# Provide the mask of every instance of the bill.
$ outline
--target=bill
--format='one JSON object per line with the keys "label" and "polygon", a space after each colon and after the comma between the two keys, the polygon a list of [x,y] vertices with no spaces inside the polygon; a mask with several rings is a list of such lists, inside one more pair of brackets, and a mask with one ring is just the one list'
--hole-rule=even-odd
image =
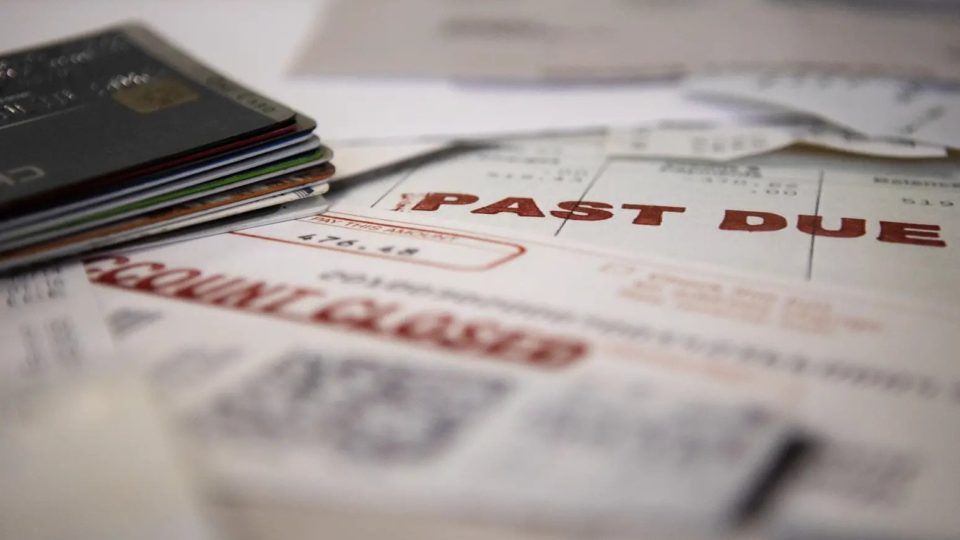
{"label": "bill", "polygon": [[[182,357],[168,350],[155,350],[169,360],[147,365],[163,395],[184,411],[184,423],[207,456],[203,465],[212,480],[239,497],[254,496],[287,499],[299,493],[341,502],[363,496],[367,512],[393,504],[430,516],[438,514],[468,519],[507,520],[518,505],[545,527],[555,529],[566,524],[588,530],[630,531],[663,520],[662,526],[686,526],[702,532],[738,523],[741,503],[752,497],[792,434],[791,428],[750,401],[703,393],[703,386],[665,379],[635,378],[613,394],[614,381],[599,373],[570,380],[562,376],[550,382],[502,367],[485,369],[479,355],[477,369],[446,363],[438,352],[388,343],[380,344],[346,334],[321,351],[307,343],[329,333],[295,325],[266,324],[274,339],[262,344],[264,356],[235,372],[244,355],[217,353],[225,342],[182,340],[178,346],[191,349]],[[579,470],[567,477],[553,476],[546,461],[523,480],[532,489],[490,506],[492,494],[518,485],[505,454],[534,459],[543,452],[536,445],[548,445],[580,455]],[[618,442],[579,445],[576,440],[565,441],[560,423],[577,422],[576,412],[563,407],[570,397],[582,402],[581,411],[620,422],[637,433]],[[682,470],[672,454],[686,444],[702,445]],[[263,417],[276,406],[314,411],[306,416]],[[617,477],[617,471],[649,477],[646,484]],[[543,500],[548,491],[564,487],[567,499]],[[219,326],[210,319],[207,328],[216,334],[242,329]],[[668,495],[662,483],[670,476],[681,481]],[[220,388],[205,398],[196,391],[209,384]],[[159,331],[156,318],[135,332]],[[122,310],[132,316],[142,311],[130,303]],[[516,343],[513,354],[524,355],[525,343]],[[275,461],[272,473],[264,468],[266,458]],[[557,417],[543,426],[542,414]],[[232,346],[245,349],[250,343],[234,342]],[[478,438],[477,430],[496,430]],[[586,431],[565,436],[589,437]],[[515,441],[528,446],[510,449]],[[295,465],[306,458],[304,471]],[[463,483],[465,473],[475,478]],[[529,423],[542,424],[530,431]]]}
{"label": "bill", "polygon": [[[147,351],[139,356],[205,454],[205,470],[224,488],[281,499],[424,511],[509,521],[529,501],[532,514],[564,527],[611,522],[636,531],[638,517],[650,510],[644,484],[629,483],[635,506],[592,496],[618,485],[598,468],[619,442],[585,454],[525,423],[526,412],[550,406],[551,414],[533,414],[541,420],[563,415],[551,405],[583,399],[584,408],[613,421],[603,410],[627,411],[645,388],[685,389],[704,399],[750,404],[797,422],[833,455],[857,447],[910,462],[912,474],[881,486],[889,496],[882,503],[858,497],[855,487],[868,479],[851,470],[837,478],[840,490],[804,482],[801,494],[843,511],[820,513],[798,502],[782,509],[780,520],[812,511],[813,523],[829,532],[886,530],[909,538],[936,537],[960,527],[954,514],[957,459],[949,442],[960,439],[957,417],[957,372],[952,362],[957,314],[956,310],[739,273],[521,236],[405,222],[403,214],[364,209],[349,213],[340,211],[152,250],[102,256],[87,262],[87,270],[107,308],[145,322],[117,339],[122,350]],[[729,524],[734,506],[727,496],[688,498],[682,483],[656,483],[659,500],[672,500],[710,528]],[[536,465],[544,447],[581,456],[570,469]],[[689,409],[695,426],[721,425],[698,414]],[[466,510],[479,498],[487,502],[479,516]],[[711,467],[695,460],[677,474]],[[583,515],[552,511],[583,506]],[[806,469],[807,478],[831,471]]]}
{"label": "bill", "polygon": [[398,218],[430,225],[442,219],[467,225],[507,227],[514,231],[588,243],[638,254],[651,253],[796,279],[906,295],[945,304],[960,302],[960,283],[953,269],[960,262],[956,190],[960,189],[960,170],[953,159],[906,163],[901,160],[856,160],[820,152],[791,151],[719,163],[606,156],[602,139],[582,144],[528,141],[464,155],[365,180],[330,196],[333,203],[395,212]]}

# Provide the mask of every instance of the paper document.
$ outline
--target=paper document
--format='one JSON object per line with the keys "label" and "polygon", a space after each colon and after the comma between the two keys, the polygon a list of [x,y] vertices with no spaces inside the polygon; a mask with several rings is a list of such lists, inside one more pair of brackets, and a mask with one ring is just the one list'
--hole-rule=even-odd
{"label": "paper document", "polygon": [[[492,279],[515,290],[519,275],[553,263],[527,257],[527,247],[514,241],[392,225],[353,219],[309,218],[124,256],[107,256],[88,262],[87,268],[116,317],[140,322],[117,334],[123,351],[138,350],[161,395],[167,396],[205,450],[212,478],[243,493],[264,492],[279,496],[425,510],[501,522],[523,517],[550,527],[567,525],[595,530],[632,530],[654,525],[712,530],[732,525],[796,433],[781,415],[765,411],[759,396],[734,393],[708,375],[699,380],[646,364],[631,348],[656,346],[605,339],[603,326],[616,323],[618,314],[597,312],[596,318],[552,324],[572,317],[563,303],[541,302],[528,294],[510,301],[511,292],[477,288]],[[417,299],[388,283],[383,291],[344,288],[354,271],[369,267],[370,256],[381,260],[385,270],[419,288],[421,278],[451,293]],[[334,240],[329,251],[321,240],[343,226],[371,231],[362,239]],[[621,437],[596,439],[594,419],[629,430]],[[510,458],[541,461],[519,478]],[[487,310],[456,301],[457,294],[479,295]],[[371,309],[381,314],[378,322],[361,323]],[[563,250],[553,249],[548,258],[564,257]]]}
{"label": "paper document", "polygon": [[322,17],[299,64],[300,73],[429,76],[521,81],[616,80],[645,77],[675,76],[705,69],[809,68],[957,79],[960,67],[956,52],[960,42],[956,28],[958,14],[950,4],[929,3],[921,8],[914,3],[872,5],[868,3],[783,2],[766,0],[697,0],[680,2],[597,0],[587,3],[571,0],[517,0],[492,4],[449,0],[420,0],[401,2],[386,0],[353,0],[336,2]]}
{"label": "paper document", "polygon": [[[333,213],[127,255],[106,256],[87,262],[87,271],[110,311],[142,322],[117,337],[122,351],[134,351],[204,446],[207,468],[224,485],[321,502],[462,513],[484,501],[482,517],[511,520],[523,507],[548,522],[588,524],[596,517],[629,528],[651,511],[670,520],[681,507],[692,523],[716,526],[729,520],[733,493],[742,493],[743,483],[698,461],[715,457],[706,441],[675,474],[697,473],[694,490],[679,475],[669,489],[637,481],[626,500],[595,496],[628,488],[603,465],[653,444],[638,426],[660,424],[648,414],[690,415],[692,438],[707,441],[697,425],[750,426],[744,418],[691,405],[638,407],[648,389],[694,390],[700,399],[754,406],[795,420],[829,449],[860,448],[910,462],[912,474],[876,486],[886,494],[883,503],[860,497],[855,487],[867,479],[852,468],[834,488],[810,482],[800,492],[848,513],[815,515],[814,523],[832,530],[890,530],[915,538],[960,530],[954,508],[960,475],[954,448],[960,441],[953,356],[957,312],[801,284],[600,251],[591,247],[403,222],[406,215],[366,209],[361,214]],[[582,413],[640,430],[634,440],[579,432],[577,414],[565,420],[564,406],[583,402]],[[726,463],[739,472],[757,471],[757,459]],[[748,435],[772,432],[735,429],[752,445],[771,438]],[[661,443],[670,449],[673,431],[657,429]],[[799,503],[784,509],[784,519],[808,508]],[[567,465],[552,467],[523,452]],[[645,471],[641,461],[624,470]]]}
{"label": "paper document", "polygon": [[337,159],[335,179],[341,179],[385,168],[396,164],[430,156],[440,153],[449,148],[449,144],[441,142],[411,142],[402,144],[336,144],[336,155]]}
{"label": "paper document", "polygon": [[820,127],[762,126],[718,126],[713,128],[691,128],[687,129],[667,128],[615,128],[610,131],[606,146],[607,154],[616,156],[654,157],[711,161],[727,161],[771,152],[796,144],[803,144],[841,152],[879,157],[902,158],[939,158],[948,156],[944,147],[891,140],[870,139],[836,129]]}
{"label": "paper document", "polygon": [[0,279],[0,341],[3,345],[0,354],[0,387],[45,382],[61,378],[71,378],[84,371],[95,371],[110,365],[113,345],[97,303],[82,267],[79,263],[69,263],[61,266],[50,266]]}
{"label": "paper document", "polygon": [[870,136],[905,138],[921,142],[960,148],[960,91],[893,79],[803,72],[797,73],[784,72],[758,75],[722,75],[698,77],[687,82],[687,89],[692,95],[731,98],[779,106],[792,111],[806,113],[835,124]]}
{"label": "paper document", "polygon": [[511,230],[578,241],[640,254],[652,253],[805,280],[911,295],[937,302],[960,302],[960,278],[954,270],[960,262],[960,224],[957,165],[947,161],[911,165],[899,162],[850,160],[818,154],[804,160],[801,154],[784,153],[721,164],[605,157],[601,145],[528,142],[453,158],[362,182],[332,194],[334,204],[394,211],[398,218],[429,224],[443,219],[470,225],[507,227]]}

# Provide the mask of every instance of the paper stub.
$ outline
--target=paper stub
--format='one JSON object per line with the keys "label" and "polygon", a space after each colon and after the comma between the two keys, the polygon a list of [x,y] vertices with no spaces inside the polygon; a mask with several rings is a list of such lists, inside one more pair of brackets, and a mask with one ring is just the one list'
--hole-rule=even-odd
{"label": "paper stub", "polygon": [[0,341],[3,345],[0,355],[0,386],[39,382],[66,377],[107,366],[112,356],[112,342],[81,263],[68,263],[61,266],[49,266],[0,279],[0,292],[2,299],[0,306]]}
{"label": "paper stub", "polygon": [[[780,491],[771,511],[772,536],[786,540],[818,539],[829,540],[844,540],[853,538],[914,539],[940,539],[956,538],[960,529],[952,527],[938,529],[936,524],[942,522],[945,510],[930,493],[915,494],[928,502],[927,506],[917,508],[916,520],[908,520],[895,514],[925,466],[920,457],[909,450],[911,445],[907,442],[885,448],[871,447],[844,441],[823,445],[806,456],[802,475],[783,483],[786,489]],[[948,445],[960,445],[960,440],[952,434],[944,436],[942,443]],[[886,510],[892,513],[884,520],[875,520],[875,514]]]}
{"label": "paper stub", "polygon": [[0,477],[4,478],[0,492],[0,537],[21,540],[171,540],[212,540],[216,535],[205,517],[189,479],[181,467],[164,426],[152,404],[149,392],[139,379],[121,375],[102,378],[83,377],[79,381],[54,384],[40,391],[0,393]]}
{"label": "paper stub", "polygon": [[[210,399],[190,422],[223,455],[241,456],[252,448],[283,453],[307,452],[357,472],[355,484],[364,476],[382,475],[385,487],[393,483],[387,478],[404,469],[419,470],[422,478],[413,481],[431,494],[413,492],[407,502],[418,499],[435,514],[442,511],[501,523],[508,521],[539,522],[543,527],[574,527],[593,530],[640,530],[656,526],[713,531],[737,524],[743,509],[798,435],[792,424],[752,403],[735,404],[677,389],[663,380],[638,378],[625,385],[579,381],[570,388],[535,398],[516,412],[509,404],[527,394],[503,376],[421,365],[409,359],[352,353],[344,356],[301,349],[283,356]],[[467,447],[456,443],[469,431],[485,424],[496,427]],[[355,493],[357,485],[343,489]]]}
{"label": "paper stub", "polygon": [[[480,442],[461,466],[465,473],[455,481],[469,483],[475,491],[454,509],[463,515],[493,517],[502,522],[552,524],[566,530],[613,534],[644,528],[721,531],[738,525],[751,501],[760,496],[761,485],[773,474],[798,434],[793,426],[755,404],[734,402],[681,393],[650,380],[608,380],[584,378],[521,405],[496,434],[488,434],[489,445]],[[444,488],[455,491],[456,484]]]}
{"label": "paper stub", "polygon": [[[744,507],[761,492],[761,484],[786,454],[797,433],[791,423],[750,402],[737,404],[674,387],[668,379],[638,377],[615,392],[617,386],[586,381],[543,397],[533,392],[502,375],[421,364],[422,360],[375,353],[299,349],[280,356],[215,391],[185,418],[212,457],[208,467],[217,481],[238,486],[241,494],[268,477],[307,466],[331,471],[317,475],[309,488],[296,479],[287,488],[273,487],[273,493],[312,491],[314,497],[339,493],[341,502],[362,501],[369,505],[420,511],[429,516],[456,516],[496,523],[518,520],[553,529],[571,527],[594,531],[633,531],[655,528],[686,528],[700,532],[724,529],[739,523]],[[283,456],[272,473],[264,469],[263,456]],[[470,433],[493,426],[480,440]],[[517,412],[513,403],[519,399],[526,404]]]}
{"label": "paper stub", "polygon": [[803,71],[798,73],[780,72],[757,74],[733,74],[696,77],[686,83],[690,95],[739,99],[779,106],[792,111],[807,113],[847,129],[875,137],[890,137],[960,148],[960,92],[907,81],[888,78],[845,76]]}
{"label": "paper stub", "polygon": [[611,130],[608,136],[607,153],[614,156],[652,157],[714,161],[726,161],[771,152],[795,144],[805,144],[848,153],[891,158],[941,158],[947,155],[946,148],[915,143],[875,139],[871,139],[835,129],[779,126],[773,127],[732,126],[728,127],[721,126],[714,128],[690,129],[628,129],[624,128]]}

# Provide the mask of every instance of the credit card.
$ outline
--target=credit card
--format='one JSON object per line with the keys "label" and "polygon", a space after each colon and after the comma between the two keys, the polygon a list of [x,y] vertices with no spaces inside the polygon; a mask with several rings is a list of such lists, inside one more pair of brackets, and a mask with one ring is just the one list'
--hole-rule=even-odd
{"label": "credit card", "polygon": [[289,189],[279,193],[264,196],[239,203],[188,216],[184,218],[162,223],[136,231],[130,235],[124,237],[122,241],[161,234],[171,231],[219,220],[252,212],[265,208],[325,194],[329,191],[329,181],[319,181],[293,189]]}
{"label": "credit card", "polygon": [[134,239],[187,227],[248,211],[289,202],[326,191],[326,181],[333,175],[334,167],[328,163],[290,174],[150,212],[139,216],[0,255],[0,271],[56,258],[60,258]]}
{"label": "credit card", "polygon": [[333,154],[328,149],[322,146],[317,149],[235,174],[126,203],[109,209],[99,211],[26,236],[22,236],[5,241],[0,246],[0,250],[7,251],[81,231],[195,199],[251,184],[327,162]]}
{"label": "credit card", "polygon": [[84,208],[105,204],[114,199],[191,176],[196,176],[202,173],[229,174],[232,169],[227,169],[226,166],[261,156],[308,141],[313,135],[309,132],[303,132],[276,138],[267,142],[246,147],[238,151],[231,152],[184,167],[122,183],[100,194],[86,197],[62,204],[58,204],[26,214],[0,219],[0,230],[23,227],[27,225],[72,213]]}
{"label": "credit card", "polygon": [[148,249],[170,244],[187,241],[223,233],[264,226],[318,215],[328,210],[331,204],[320,194],[298,200],[220,219],[214,222],[197,225],[120,244],[99,250],[91,254],[115,253],[119,251],[128,252],[133,250]]}
{"label": "credit card", "polygon": [[262,171],[268,166],[320,148],[319,140],[311,135],[306,141],[265,154],[195,175],[169,182],[164,178],[141,186],[130,193],[123,189],[119,190],[104,201],[95,201],[91,204],[85,203],[65,213],[56,214],[41,220],[0,229],[0,249],[12,243],[18,238],[32,237],[46,230],[73,225],[87,220],[92,216],[103,215],[116,208],[131,206],[137,202],[153,198],[189,187],[257,170]]}
{"label": "credit card", "polygon": [[80,194],[138,169],[167,163],[293,124],[296,113],[227,79],[185,55],[141,25],[126,25],[0,56],[0,149],[0,211],[6,215],[31,202]]}

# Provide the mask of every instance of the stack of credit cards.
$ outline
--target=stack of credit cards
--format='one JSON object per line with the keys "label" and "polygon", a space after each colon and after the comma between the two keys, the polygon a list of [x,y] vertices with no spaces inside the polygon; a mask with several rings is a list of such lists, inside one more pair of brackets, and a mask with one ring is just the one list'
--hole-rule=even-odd
{"label": "stack of credit cards", "polygon": [[265,98],[210,70],[140,25],[127,25],[0,56],[0,271],[110,247],[234,229],[323,211],[327,182],[335,171],[329,162],[332,154],[313,133],[315,122],[285,106]]}

